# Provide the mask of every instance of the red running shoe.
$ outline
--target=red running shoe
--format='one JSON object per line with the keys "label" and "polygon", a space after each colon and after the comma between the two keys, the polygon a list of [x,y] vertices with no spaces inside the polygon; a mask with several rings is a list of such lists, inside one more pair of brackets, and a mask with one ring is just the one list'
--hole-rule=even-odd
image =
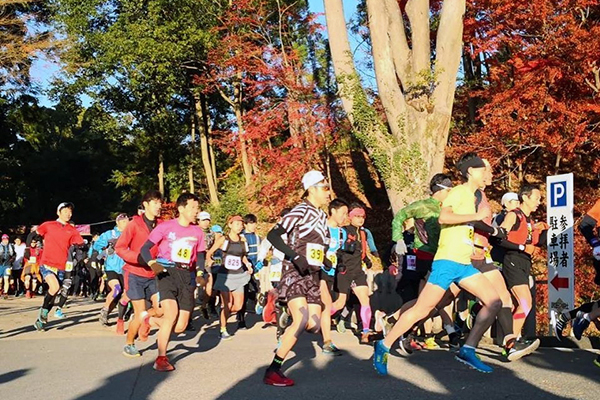
{"label": "red running shoe", "polygon": [[124,335],[124,320],[120,319],[117,320],[116,334],[119,335]]}
{"label": "red running shoe", "polygon": [[148,314],[144,319],[143,317],[142,323],[138,331],[138,337],[139,341],[143,342],[147,341],[149,335],[150,329],[150,325],[149,321],[150,317]]}
{"label": "red running shoe", "polygon": [[293,386],[294,382],[292,379],[288,378],[279,370],[267,370],[263,379],[264,384],[280,387],[286,387]]}
{"label": "red running shoe", "polygon": [[158,356],[155,361],[153,368],[157,371],[166,372],[175,370],[174,366],[170,364],[168,358],[165,356]]}
{"label": "red running shoe", "polygon": [[32,291],[28,290],[26,292],[26,298],[31,299],[32,297],[31,292]]}

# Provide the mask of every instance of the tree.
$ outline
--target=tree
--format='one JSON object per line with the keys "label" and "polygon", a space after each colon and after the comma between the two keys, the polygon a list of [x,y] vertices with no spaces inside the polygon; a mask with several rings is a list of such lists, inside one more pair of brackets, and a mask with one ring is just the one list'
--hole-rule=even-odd
{"label": "tree", "polygon": [[[463,23],[462,19],[465,9],[465,0],[444,0],[440,9],[438,1],[430,7],[429,2],[417,0],[402,1],[394,0],[367,0],[366,5],[376,78],[379,91],[378,96],[385,114],[385,120],[376,112],[366,95],[354,66],[346,30],[342,0],[324,0],[331,52],[343,105],[354,132],[368,151],[385,183],[392,208],[395,213],[403,204],[422,195],[430,176],[442,170],[451,117],[457,74],[461,56]],[[434,16],[435,47],[432,54],[430,18]],[[410,41],[407,36],[406,21],[410,27]]]}

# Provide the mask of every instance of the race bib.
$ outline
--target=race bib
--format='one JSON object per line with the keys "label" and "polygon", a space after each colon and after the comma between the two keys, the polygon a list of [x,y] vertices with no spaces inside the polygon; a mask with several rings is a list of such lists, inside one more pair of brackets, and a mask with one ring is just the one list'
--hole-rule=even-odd
{"label": "race bib", "polygon": [[308,243],[306,247],[306,257],[309,265],[315,266],[319,266],[319,267],[323,265],[324,255],[324,246],[317,244],[312,243]]}
{"label": "race bib", "polygon": [[269,280],[273,282],[278,282],[281,280],[282,272],[282,265],[283,264],[280,263],[273,265],[270,266],[269,275]]}
{"label": "race bib", "polygon": [[225,268],[229,270],[237,270],[241,268],[242,266],[242,262],[241,257],[229,255],[225,257],[224,264]]}
{"label": "race bib", "polygon": [[465,240],[465,243],[469,245],[469,246],[473,246],[474,244],[474,240],[475,234],[474,229],[472,226],[468,226],[469,229],[468,236]]}
{"label": "race bib", "polygon": [[331,262],[333,268],[335,268],[337,265],[338,260],[337,255],[336,253],[332,252],[328,252],[327,255],[328,260]]}
{"label": "race bib", "polygon": [[223,260],[222,257],[214,257],[213,255],[213,266],[219,267],[223,264]]}
{"label": "race bib", "polygon": [[34,264],[37,262],[37,258],[35,257],[30,257],[29,259],[29,263]]}
{"label": "race bib", "polygon": [[191,261],[193,247],[190,243],[186,241],[182,241],[178,240],[178,241],[173,242],[171,254],[171,260],[175,263],[179,263],[188,265]]}
{"label": "race bib", "polygon": [[494,263],[493,262],[491,254],[491,249],[490,247],[486,247],[485,250],[485,257],[486,263],[490,264]]}
{"label": "race bib", "polygon": [[407,270],[410,271],[416,271],[417,264],[417,260],[416,256],[412,255],[407,255],[406,259],[407,261]]}
{"label": "race bib", "polygon": [[71,272],[73,269],[73,262],[68,261],[65,266],[65,271],[67,272]]}

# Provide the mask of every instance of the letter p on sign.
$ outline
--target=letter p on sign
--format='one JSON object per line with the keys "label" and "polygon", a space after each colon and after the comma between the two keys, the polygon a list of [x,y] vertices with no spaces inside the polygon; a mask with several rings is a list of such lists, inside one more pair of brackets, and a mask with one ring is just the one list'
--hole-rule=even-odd
{"label": "letter p on sign", "polygon": [[566,180],[561,182],[557,182],[551,183],[550,192],[550,203],[551,207],[565,207],[567,204],[567,184]]}

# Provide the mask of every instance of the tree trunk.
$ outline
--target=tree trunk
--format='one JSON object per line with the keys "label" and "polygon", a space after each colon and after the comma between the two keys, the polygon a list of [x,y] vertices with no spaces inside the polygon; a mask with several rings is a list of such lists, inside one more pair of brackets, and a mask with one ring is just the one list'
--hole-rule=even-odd
{"label": "tree trunk", "polygon": [[194,93],[194,105],[199,132],[201,152],[201,157],[208,186],[211,205],[218,205],[219,203],[216,181],[214,178],[214,174],[211,163],[208,149],[207,126],[207,113],[205,112],[204,99],[204,95]]}
{"label": "tree trunk", "polygon": [[430,34],[429,21],[430,16],[429,3],[421,0],[408,0],[406,7],[412,34],[409,48],[401,11],[397,0],[366,0],[376,77],[379,95],[387,120],[387,124],[380,119],[367,98],[354,68],[345,23],[342,0],[324,0],[331,53],[343,107],[352,125],[355,134],[366,148],[385,184],[389,199],[394,213],[407,203],[425,195],[430,177],[443,169],[458,68],[461,56],[462,36],[462,18],[465,8],[465,0],[445,0],[441,11],[435,52],[436,60],[431,64]]}
{"label": "tree trunk", "polygon": [[236,118],[238,129],[238,139],[240,143],[240,151],[242,160],[242,164],[246,187],[251,184],[252,176],[252,167],[249,160],[247,145],[246,141],[244,137],[244,127],[242,117],[241,104],[236,103],[234,110]]}
{"label": "tree trunk", "polygon": [[194,176],[193,169],[193,165],[195,157],[195,153],[196,131],[196,126],[195,115],[192,114],[191,119],[191,153],[189,169],[188,173],[189,187],[190,193],[195,193]]}
{"label": "tree trunk", "polygon": [[164,161],[162,152],[160,152],[159,155],[159,159],[158,178],[159,190],[163,195],[164,199],[165,198],[169,197],[165,195],[164,179]]}

